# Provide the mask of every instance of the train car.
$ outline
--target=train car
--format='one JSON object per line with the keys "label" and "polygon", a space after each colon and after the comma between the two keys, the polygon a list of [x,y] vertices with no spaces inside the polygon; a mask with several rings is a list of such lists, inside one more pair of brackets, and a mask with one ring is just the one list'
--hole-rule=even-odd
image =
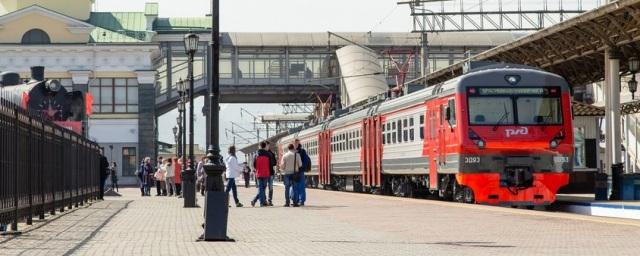
{"label": "train car", "polygon": [[11,102],[31,113],[39,115],[44,119],[49,120],[77,133],[82,135],[82,122],[88,113],[85,95],[80,91],[67,91],[58,80],[48,80],[44,78],[44,67],[31,67],[31,78],[23,81],[17,73],[13,72],[3,72],[0,76],[0,94],[2,98]]}
{"label": "train car", "polygon": [[555,201],[558,189],[567,184],[572,171],[574,150],[570,93],[567,82],[560,76],[530,67],[510,64],[495,64],[476,69],[453,79],[398,98],[374,103],[295,134],[282,138],[279,144],[284,145],[296,138],[300,138],[305,148],[312,149],[313,168],[318,175],[310,174],[308,183],[334,189],[411,196],[417,193],[430,193],[445,199],[469,203],[518,206],[548,205]]}

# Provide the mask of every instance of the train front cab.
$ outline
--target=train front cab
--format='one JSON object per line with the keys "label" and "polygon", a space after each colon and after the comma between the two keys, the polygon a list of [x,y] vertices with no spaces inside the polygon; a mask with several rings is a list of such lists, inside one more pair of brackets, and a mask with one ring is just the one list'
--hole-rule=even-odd
{"label": "train front cab", "polygon": [[503,73],[499,71],[489,71],[468,81],[461,81],[456,98],[459,103],[459,125],[462,133],[458,173],[456,175],[457,186],[465,189],[467,199],[481,204],[523,206],[547,205],[555,202],[557,191],[569,182],[569,173],[572,169],[573,145],[571,105],[568,87],[563,79],[555,75],[536,70],[523,70],[516,73]]}

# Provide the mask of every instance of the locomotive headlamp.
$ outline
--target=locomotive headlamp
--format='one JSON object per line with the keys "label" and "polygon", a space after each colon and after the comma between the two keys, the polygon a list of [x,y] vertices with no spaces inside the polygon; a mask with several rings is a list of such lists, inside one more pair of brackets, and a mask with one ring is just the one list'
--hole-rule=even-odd
{"label": "locomotive headlamp", "polygon": [[506,74],[505,79],[509,84],[514,85],[518,84],[521,80],[521,77],[518,75],[507,75]]}
{"label": "locomotive headlamp", "polygon": [[62,87],[61,83],[57,80],[47,80],[45,84],[46,89],[52,92],[58,92]]}

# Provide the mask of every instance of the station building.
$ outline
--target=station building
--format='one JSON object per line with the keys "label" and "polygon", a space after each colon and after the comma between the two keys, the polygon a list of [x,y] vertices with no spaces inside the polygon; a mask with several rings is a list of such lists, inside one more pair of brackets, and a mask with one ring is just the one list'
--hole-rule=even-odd
{"label": "station building", "polygon": [[22,77],[29,77],[29,67],[34,66],[46,66],[46,79],[58,79],[69,89],[90,92],[93,97],[93,113],[84,124],[85,130],[89,137],[104,147],[106,156],[110,162],[116,162],[123,184],[135,182],[134,174],[142,158],[146,156],[155,157],[156,137],[154,96],[157,77],[156,61],[162,54],[159,46],[170,41],[182,41],[182,35],[190,30],[197,33],[210,31],[210,17],[158,18],[158,4],[148,3],[143,10],[128,12],[92,12],[94,0],[0,0],[0,70],[19,72]]}

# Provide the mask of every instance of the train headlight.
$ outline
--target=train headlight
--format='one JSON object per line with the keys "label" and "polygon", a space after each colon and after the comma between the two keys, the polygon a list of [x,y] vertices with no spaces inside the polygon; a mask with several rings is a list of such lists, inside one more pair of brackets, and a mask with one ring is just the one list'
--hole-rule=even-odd
{"label": "train headlight", "polygon": [[484,149],[485,147],[486,146],[484,141],[480,140],[479,140],[477,141],[476,142],[477,146],[481,149]]}
{"label": "train headlight", "polygon": [[550,142],[549,147],[553,149],[557,148],[562,140],[564,140],[565,136],[564,131],[562,130],[558,132]]}
{"label": "train headlight", "polygon": [[46,80],[45,86],[47,89],[48,90],[52,92],[59,92],[62,87],[61,83],[57,80],[48,80],[47,82]]}
{"label": "train headlight", "polygon": [[471,129],[468,130],[468,135],[469,139],[473,141],[480,149],[484,149],[486,146],[486,142],[476,133]]}

